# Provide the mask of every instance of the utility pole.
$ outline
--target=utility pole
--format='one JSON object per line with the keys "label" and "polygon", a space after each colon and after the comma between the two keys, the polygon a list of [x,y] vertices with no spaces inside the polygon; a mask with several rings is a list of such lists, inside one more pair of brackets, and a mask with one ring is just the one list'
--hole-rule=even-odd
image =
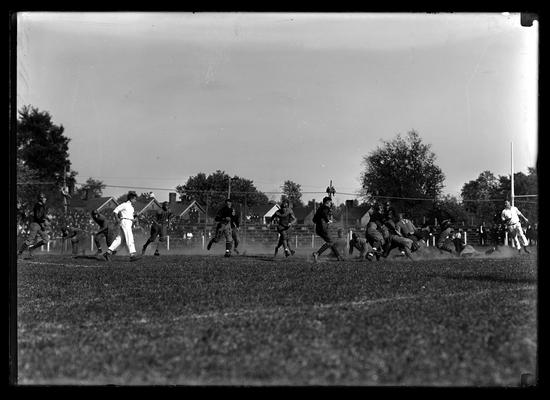
{"label": "utility pole", "polygon": [[226,198],[230,198],[231,194],[231,182],[232,178],[230,177],[229,176],[228,189],[228,197]]}
{"label": "utility pole", "polygon": [[330,180],[330,183],[326,190],[328,196],[332,198],[336,192],[332,184],[332,180]]}

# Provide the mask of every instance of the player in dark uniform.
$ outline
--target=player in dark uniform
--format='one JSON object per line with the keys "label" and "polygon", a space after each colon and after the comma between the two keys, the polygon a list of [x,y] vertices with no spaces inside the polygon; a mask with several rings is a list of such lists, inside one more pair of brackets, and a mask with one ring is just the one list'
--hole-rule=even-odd
{"label": "player in dark uniform", "polygon": [[160,256],[159,248],[161,242],[164,242],[167,235],[167,231],[169,223],[169,221],[173,214],[168,208],[169,203],[165,201],[162,204],[162,209],[158,211],[155,215],[152,225],[151,224],[150,236],[142,248],[142,255],[145,254],[147,248],[149,244],[154,242],[158,235],[158,240],[156,249],[154,255],[156,256]]}
{"label": "player in dark uniform", "polygon": [[455,247],[453,240],[453,236],[454,230],[452,227],[450,220],[444,220],[441,224],[441,229],[436,243],[436,247],[442,252],[447,252],[454,255]]}
{"label": "player in dark uniform", "polygon": [[413,241],[410,239],[403,237],[401,233],[397,228],[395,223],[390,212],[389,217],[383,227],[383,235],[387,237],[384,254],[381,256],[387,257],[393,248],[399,248],[403,254],[412,260],[413,258],[411,254]]}
{"label": "player in dark uniform", "polygon": [[377,222],[372,221],[368,223],[366,233],[366,239],[372,248],[372,250],[378,261],[383,253],[383,251],[385,244],[385,240],[383,235],[378,228]]}
{"label": "player in dark uniform", "polygon": [[115,236],[115,230],[113,226],[109,223],[104,215],[100,214],[98,210],[92,210],[91,215],[94,222],[98,224],[99,230],[94,233],[94,243],[97,249],[97,254],[102,254],[102,251],[100,237],[104,235],[107,247],[111,245],[114,240]]}
{"label": "player in dark uniform", "polygon": [[281,204],[281,208],[274,213],[272,219],[272,224],[276,224],[276,227],[278,235],[278,242],[275,249],[274,256],[275,258],[277,256],[279,248],[282,246],[284,249],[285,257],[292,255],[294,255],[295,251],[291,249],[289,243],[288,232],[290,228],[297,220],[289,204],[289,200],[283,200]]}
{"label": "player in dark uniform", "polygon": [[313,222],[315,223],[315,233],[322,238],[325,242],[318,251],[312,253],[315,262],[317,262],[320,255],[330,247],[339,261],[345,260],[339,253],[337,248],[334,244],[334,241],[329,237],[328,226],[332,221],[332,210],[331,212],[332,201],[331,197],[327,197],[323,198],[323,203],[317,210],[313,218]]}
{"label": "player in dark uniform", "polygon": [[[29,257],[32,257],[32,251],[41,246],[47,244],[49,237],[46,231],[47,226],[49,223],[49,218],[47,214],[46,201],[46,196],[41,192],[38,197],[38,201],[34,206],[29,229],[29,235],[18,251],[18,256],[22,255],[25,250],[29,250]],[[40,236],[40,240],[35,243],[36,236]]]}
{"label": "player in dark uniform", "polygon": [[207,250],[210,250],[212,245],[218,242],[222,235],[225,237],[226,243],[226,248],[224,256],[229,258],[231,255],[232,245],[233,241],[232,234],[231,224],[234,217],[234,211],[232,207],[232,203],[231,199],[226,199],[225,206],[220,209],[216,215],[215,220],[217,223],[215,233],[213,237],[209,242],[207,246]]}
{"label": "player in dark uniform", "polygon": [[81,254],[85,254],[84,246],[86,245],[86,239],[88,239],[89,235],[86,231],[78,228],[73,228],[66,226],[61,228],[62,238],[66,240],[70,240],[72,247],[72,254],[75,255]]}
{"label": "player in dark uniform", "polygon": [[355,248],[360,251],[359,258],[361,259],[365,258],[372,262],[374,255],[372,247],[367,240],[368,239],[360,238],[356,233],[352,233],[352,237],[349,243],[349,254],[352,255]]}

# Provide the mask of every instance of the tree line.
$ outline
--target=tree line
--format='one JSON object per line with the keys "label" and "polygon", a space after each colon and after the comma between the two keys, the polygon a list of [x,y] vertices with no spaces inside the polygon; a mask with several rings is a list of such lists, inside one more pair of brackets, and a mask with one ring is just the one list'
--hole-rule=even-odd
{"label": "tree line", "polygon": [[[483,171],[477,178],[463,184],[460,199],[450,195],[442,195],[445,177],[429,144],[424,143],[418,132],[413,130],[404,135],[399,134],[392,140],[382,141],[381,145],[363,157],[358,196],[353,202],[353,207],[364,207],[380,202],[390,201],[395,209],[405,213],[410,218],[434,220],[449,219],[468,223],[472,220],[489,223],[502,209],[503,201],[511,196],[511,182],[509,176],[495,176],[491,171]],[[77,187],[76,179],[78,172],[72,169],[68,151],[70,139],[64,135],[64,127],[53,123],[51,114],[28,105],[21,108],[17,124],[17,193],[18,203],[32,207],[38,193],[45,192],[51,207],[61,207],[64,198],[80,198],[101,197],[106,186],[101,180],[92,178]],[[186,182],[175,187],[180,201],[195,200],[209,208],[209,214],[221,207],[229,191],[235,203],[251,207],[270,203],[268,196],[257,188],[252,180],[236,175],[232,176],[219,169],[209,174],[201,172],[188,178]],[[538,176],[535,168],[528,168],[527,174],[518,171],[514,176],[515,195],[538,195]],[[281,187],[280,201],[287,198],[294,207],[304,206],[301,185],[287,179]],[[538,206],[536,197],[519,197],[514,201],[531,220],[538,220]],[[153,193],[140,193],[139,200],[149,201]],[[116,200],[125,201],[125,192]],[[339,212],[349,205],[342,203]]]}

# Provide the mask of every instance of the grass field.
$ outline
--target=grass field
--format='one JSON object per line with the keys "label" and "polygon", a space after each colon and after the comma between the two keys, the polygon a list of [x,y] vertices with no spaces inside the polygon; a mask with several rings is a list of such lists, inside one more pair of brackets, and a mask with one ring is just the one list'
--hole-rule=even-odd
{"label": "grass field", "polygon": [[267,255],[224,257],[209,255],[146,256],[133,264],[124,256],[117,256],[109,263],[95,259],[56,255],[40,255],[31,260],[19,260],[17,267],[18,291],[18,384],[213,385],[319,385],[518,386],[523,373],[537,374],[537,263],[535,254],[501,258],[438,259],[421,261],[387,260],[372,263],[355,261],[313,263],[304,256],[273,260]]}

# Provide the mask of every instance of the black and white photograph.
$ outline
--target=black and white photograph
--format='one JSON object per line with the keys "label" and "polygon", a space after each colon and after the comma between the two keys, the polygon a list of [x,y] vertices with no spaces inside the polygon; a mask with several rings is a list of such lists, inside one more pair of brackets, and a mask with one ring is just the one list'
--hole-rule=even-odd
{"label": "black and white photograph", "polygon": [[10,362],[10,384],[15,387],[99,386],[242,387],[453,387],[523,388],[539,386],[538,325],[539,16],[531,12],[210,12],[60,11],[14,11],[10,27],[10,171]]}

